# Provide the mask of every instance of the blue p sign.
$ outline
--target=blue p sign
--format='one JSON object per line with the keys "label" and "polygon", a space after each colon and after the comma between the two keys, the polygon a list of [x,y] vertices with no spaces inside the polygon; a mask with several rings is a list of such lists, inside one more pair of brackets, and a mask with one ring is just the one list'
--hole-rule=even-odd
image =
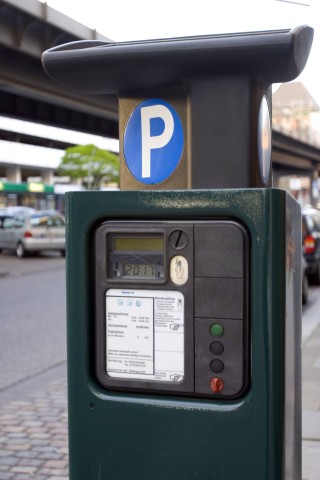
{"label": "blue p sign", "polygon": [[124,156],[128,167],[132,175],[140,182],[151,185],[160,183],[168,178],[174,171],[177,167],[183,151],[184,141],[183,127],[180,118],[175,110],[169,103],[159,99],[152,99],[141,102],[134,110],[127,123],[124,135]]}

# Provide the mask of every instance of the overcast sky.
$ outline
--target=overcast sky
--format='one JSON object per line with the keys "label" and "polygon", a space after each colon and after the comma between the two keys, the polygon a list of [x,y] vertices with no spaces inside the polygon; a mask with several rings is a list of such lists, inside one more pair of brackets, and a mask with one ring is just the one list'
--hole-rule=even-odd
{"label": "overcast sky", "polygon": [[[318,0],[292,0],[288,2],[277,0],[162,0],[158,2],[147,0],[90,0],[90,2],[80,2],[76,0],[47,0],[48,5],[97,30],[116,41],[177,36],[221,33],[242,31],[293,27],[298,24],[316,22],[315,10],[319,12]],[[299,2],[294,5],[293,1]]]}

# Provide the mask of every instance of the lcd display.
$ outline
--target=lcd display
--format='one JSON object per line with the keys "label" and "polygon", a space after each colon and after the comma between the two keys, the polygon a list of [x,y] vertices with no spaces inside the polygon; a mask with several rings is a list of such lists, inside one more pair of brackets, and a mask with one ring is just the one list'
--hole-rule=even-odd
{"label": "lcd display", "polygon": [[164,246],[164,242],[163,237],[114,237],[113,242],[114,240],[114,251],[139,251],[137,252],[146,251],[163,251]]}
{"label": "lcd display", "polygon": [[125,264],[124,267],[124,276],[133,277],[145,277],[154,278],[155,276],[155,265],[151,264]]}

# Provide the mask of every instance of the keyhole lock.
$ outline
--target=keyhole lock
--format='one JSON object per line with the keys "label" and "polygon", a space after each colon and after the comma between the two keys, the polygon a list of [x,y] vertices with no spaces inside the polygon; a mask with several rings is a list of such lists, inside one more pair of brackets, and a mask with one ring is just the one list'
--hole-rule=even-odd
{"label": "keyhole lock", "polygon": [[188,242],[188,238],[185,232],[181,230],[174,230],[170,235],[169,239],[171,247],[177,250],[181,250],[185,248],[186,247]]}

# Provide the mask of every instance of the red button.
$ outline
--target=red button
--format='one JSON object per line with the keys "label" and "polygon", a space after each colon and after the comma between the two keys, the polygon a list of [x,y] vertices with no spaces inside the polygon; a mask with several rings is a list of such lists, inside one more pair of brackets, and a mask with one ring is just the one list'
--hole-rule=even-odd
{"label": "red button", "polygon": [[210,383],[210,387],[213,393],[218,393],[222,391],[224,387],[224,383],[222,379],[218,377],[215,377],[211,379]]}

